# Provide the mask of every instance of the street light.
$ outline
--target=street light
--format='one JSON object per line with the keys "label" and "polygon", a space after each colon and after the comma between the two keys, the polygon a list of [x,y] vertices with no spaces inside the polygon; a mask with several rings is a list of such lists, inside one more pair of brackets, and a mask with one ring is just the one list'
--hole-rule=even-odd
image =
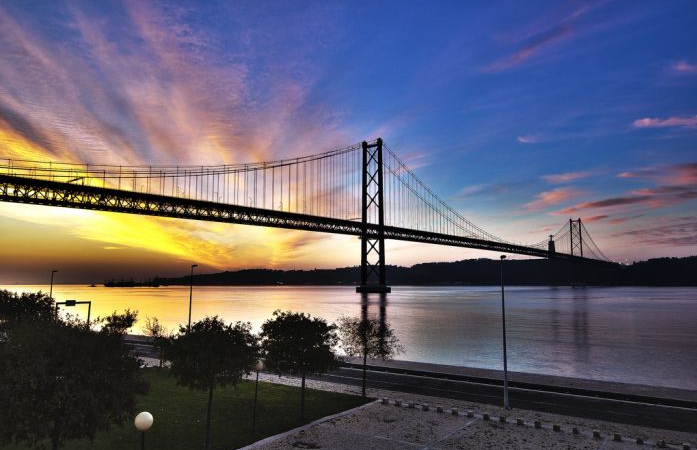
{"label": "street light", "polygon": [[90,301],[65,300],[67,301],[60,302],[56,302],[55,304],[56,310],[56,315],[57,317],[58,309],[59,305],[64,305],[67,307],[71,307],[75,306],[79,304],[87,304],[88,306],[87,326],[89,327],[90,322],[91,308],[91,301]]}
{"label": "street light", "polygon": [[142,433],[141,442],[141,450],[145,450],[145,432],[150,429],[152,425],[154,420],[152,414],[148,412],[141,412],[135,417],[134,422],[136,429]]}
{"label": "street light", "polygon": [[504,286],[503,269],[503,262],[506,257],[505,255],[500,255],[501,265],[500,267],[501,271],[501,294],[502,316],[503,351],[504,377],[504,407],[506,410],[510,410],[509,400],[508,385],[507,362],[506,335],[505,306]]}
{"label": "street light", "polygon": [[59,271],[55,269],[54,268],[51,272],[50,291],[49,298],[52,299],[53,299],[52,294],[53,286],[54,274]]}
{"label": "street light", "polygon": [[193,280],[193,276],[194,268],[199,266],[197,264],[193,264],[192,266],[191,264],[190,286],[190,299],[189,308],[188,325],[189,330],[191,326],[192,305],[192,300]]}
{"label": "street light", "polygon": [[252,435],[254,437],[255,430],[256,416],[257,400],[258,394],[259,376],[259,372],[264,369],[264,365],[263,361],[259,360],[255,366],[256,372],[256,381],[255,392],[253,412]]}

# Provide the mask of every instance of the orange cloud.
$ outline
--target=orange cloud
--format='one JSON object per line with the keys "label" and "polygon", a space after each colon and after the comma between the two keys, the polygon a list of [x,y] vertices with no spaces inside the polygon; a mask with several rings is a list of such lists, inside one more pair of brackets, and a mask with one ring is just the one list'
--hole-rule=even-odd
{"label": "orange cloud", "polygon": [[[0,98],[0,157],[48,161],[134,165],[246,163],[314,153],[358,140],[349,130],[339,130],[334,117],[322,104],[309,108],[307,102],[315,78],[309,65],[301,72],[286,73],[287,55],[273,55],[265,60],[264,76],[251,78],[249,63],[256,61],[243,54],[231,61],[220,61],[216,40],[198,28],[190,28],[179,19],[184,12],[168,6],[135,2],[126,2],[117,22],[104,22],[76,8],[67,11],[71,45],[46,38],[0,7],[0,35],[3,94]],[[112,247],[150,250],[176,259],[191,260],[216,268],[307,266],[333,265],[326,255],[346,254],[346,262],[358,260],[357,251],[335,236],[263,228],[64,209],[5,204],[0,206],[0,217],[12,217],[28,223],[54,223],[55,239],[67,236]],[[124,39],[114,40],[111,33],[129,30]],[[305,35],[308,30],[299,24],[296,31]],[[247,51],[255,53],[251,43]]]}

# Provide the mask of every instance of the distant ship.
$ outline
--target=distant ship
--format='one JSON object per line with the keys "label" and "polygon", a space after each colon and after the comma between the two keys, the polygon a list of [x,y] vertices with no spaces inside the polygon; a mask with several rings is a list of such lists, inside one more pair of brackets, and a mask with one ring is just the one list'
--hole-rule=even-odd
{"label": "distant ship", "polygon": [[112,279],[104,282],[104,287],[159,287],[160,285],[159,283],[152,281],[141,282],[137,282],[132,279],[128,280],[116,280]]}

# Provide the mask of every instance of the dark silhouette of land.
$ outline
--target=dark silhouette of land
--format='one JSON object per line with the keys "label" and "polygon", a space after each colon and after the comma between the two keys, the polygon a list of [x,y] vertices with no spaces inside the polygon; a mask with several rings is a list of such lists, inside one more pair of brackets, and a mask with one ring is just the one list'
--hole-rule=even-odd
{"label": "dark silhouette of land", "polygon": [[[627,265],[592,264],[550,259],[522,260],[508,260],[504,262],[506,284],[515,285],[589,285],[628,286],[697,286],[697,256],[681,258],[658,258]],[[475,259],[454,262],[417,264],[411,267],[387,266],[387,280],[390,285],[496,285],[500,283],[500,261],[487,259]],[[360,278],[360,266],[334,269],[292,270],[251,269],[208,274],[194,275],[194,284],[202,285],[355,285]],[[172,278],[158,278],[142,283],[127,283],[131,285],[155,286],[160,285],[188,285],[191,279],[187,276]]]}

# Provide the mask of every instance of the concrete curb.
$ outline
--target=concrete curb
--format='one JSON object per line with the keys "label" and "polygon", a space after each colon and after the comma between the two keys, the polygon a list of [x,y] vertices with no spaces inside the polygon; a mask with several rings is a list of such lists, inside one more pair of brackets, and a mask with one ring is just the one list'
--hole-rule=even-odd
{"label": "concrete curb", "polygon": [[345,411],[321,418],[302,426],[274,435],[240,448],[237,450],[253,450],[265,445],[276,441],[288,436],[305,430],[322,423],[341,417],[355,413],[355,412],[373,405],[381,403],[379,399]]}

